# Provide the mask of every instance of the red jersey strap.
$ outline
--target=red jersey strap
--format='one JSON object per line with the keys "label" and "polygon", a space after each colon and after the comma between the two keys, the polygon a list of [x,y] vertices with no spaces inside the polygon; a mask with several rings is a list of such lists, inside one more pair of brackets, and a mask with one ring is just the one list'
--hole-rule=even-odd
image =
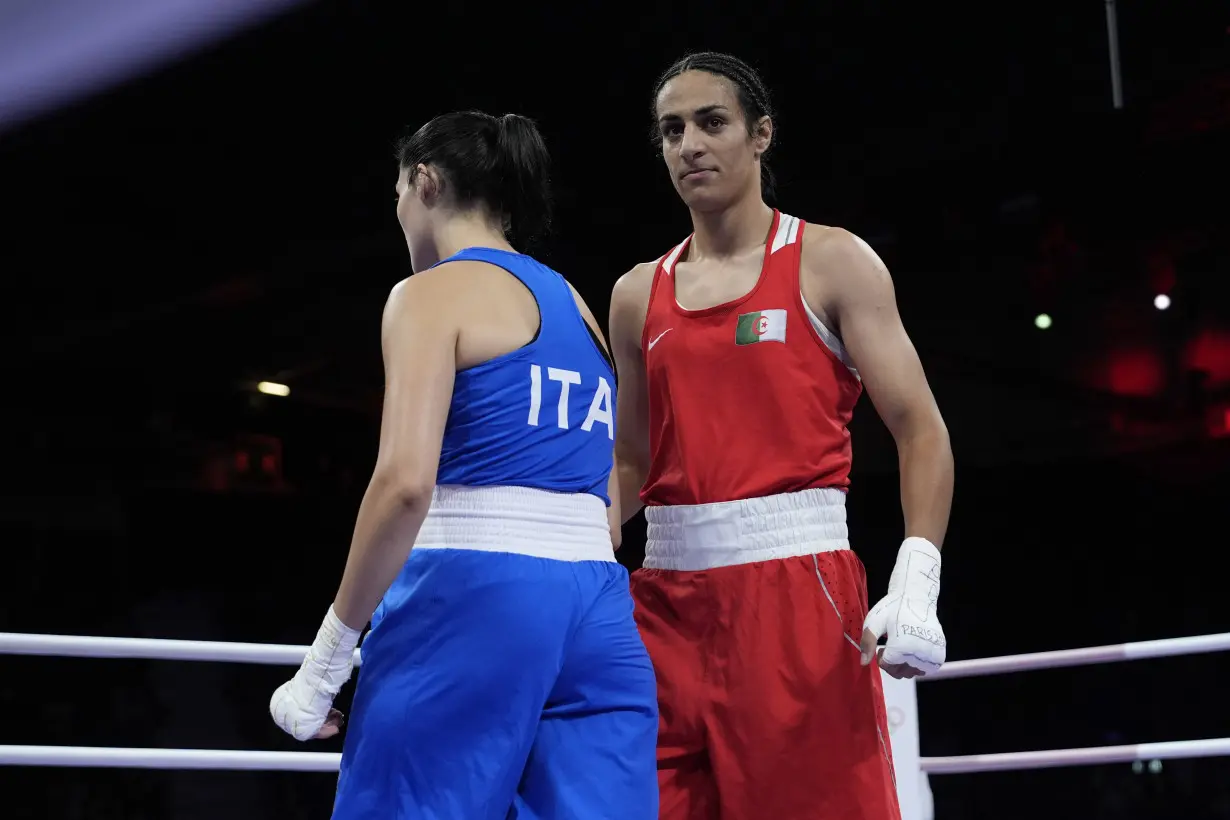
{"label": "red jersey strap", "polygon": [[663,298],[674,300],[673,279],[670,278],[673,270],[674,264],[690,242],[692,235],[689,236],[658,260],[651,285],[649,299],[646,312],[646,320],[642,328],[641,349],[644,353],[648,340],[649,323],[648,318],[653,312],[655,302],[658,298],[659,290],[663,284],[668,285],[666,294]]}
{"label": "red jersey strap", "polygon": [[775,225],[776,230],[771,234],[773,238],[769,250],[770,257],[789,246],[801,246],[801,241],[804,223],[801,219],[781,212],[774,212],[779,219]]}
{"label": "red jersey strap", "polygon": [[674,265],[683,252],[690,243],[693,235],[689,235],[660,261],[660,269],[668,276],[672,275]]}

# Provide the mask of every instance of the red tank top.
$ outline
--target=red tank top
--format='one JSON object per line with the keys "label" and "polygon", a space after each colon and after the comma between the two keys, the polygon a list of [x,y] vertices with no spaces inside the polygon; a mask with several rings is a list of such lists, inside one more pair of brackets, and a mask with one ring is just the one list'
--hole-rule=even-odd
{"label": "red tank top", "polygon": [[640,497],[645,505],[684,505],[729,501],[822,487],[847,488],[852,457],[848,425],[862,388],[857,376],[824,341],[810,319],[800,291],[800,265],[804,221],[775,211],[759,279],[748,295],[708,309],[681,309],[675,297],[673,266],[687,248],[691,236],[660,260],[653,280],[641,344],[647,376],[651,466]]}

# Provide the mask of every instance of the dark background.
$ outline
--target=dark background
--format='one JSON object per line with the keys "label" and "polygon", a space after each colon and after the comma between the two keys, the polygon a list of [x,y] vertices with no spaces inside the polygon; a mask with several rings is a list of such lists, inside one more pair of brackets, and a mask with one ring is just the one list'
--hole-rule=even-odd
{"label": "dark background", "polygon": [[[812,222],[842,225],[869,240],[894,272],[900,306],[950,428],[959,472],[940,609],[954,659],[1229,631],[1225,510],[1230,486],[1230,14],[1224,2],[1122,0],[1118,6],[1125,107],[1113,109],[1103,2],[1042,0],[1028,5],[816,2],[523,5],[316,2],[96,96],[0,133],[5,392],[2,631],[308,643],[338,583],[359,501],[375,456],[382,382],[378,322],[388,289],[411,271],[394,212],[395,138],[439,112],[465,107],[537,117],[555,157],[559,217],[544,259],[567,275],[601,317],[619,274],[666,251],[689,231],[688,219],[648,141],[650,93],[657,74],[687,49],[729,50],[758,65],[776,96],[778,205]],[[946,755],[1230,736],[1224,654],[921,684],[922,754]],[[1,743],[300,750],[267,717],[267,698],[290,668],[5,656],[0,662]],[[335,778],[329,775],[2,768],[6,816],[71,818],[328,817]],[[931,777],[939,818],[1230,818],[1230,762],[1167,761],[1157,774],[1123,765]],[[856,416],[850,527],[875,599],[883,590],[902,533],[894,448],[867,400]],[[634,568],[641,558],[643,519],[627,526],[621,560]],[[285,400],[255,393],[260,378],[291,385]]]}

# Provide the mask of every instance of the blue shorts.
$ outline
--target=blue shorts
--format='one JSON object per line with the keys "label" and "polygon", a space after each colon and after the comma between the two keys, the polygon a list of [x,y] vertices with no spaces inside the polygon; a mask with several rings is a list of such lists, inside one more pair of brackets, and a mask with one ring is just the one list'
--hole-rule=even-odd
{"label": "blue shorts", "polygon": [[552,560],[515,554],[456,549],[416,549],[380,606],[362,648],[362,664],[346,734],[333,816],[335,820],[406,818],[426,820],[486,820],[568,818],[583,820],[658,820],[656,745],[659,721],[653,667],[635,625],[627,571],[616,562]]}

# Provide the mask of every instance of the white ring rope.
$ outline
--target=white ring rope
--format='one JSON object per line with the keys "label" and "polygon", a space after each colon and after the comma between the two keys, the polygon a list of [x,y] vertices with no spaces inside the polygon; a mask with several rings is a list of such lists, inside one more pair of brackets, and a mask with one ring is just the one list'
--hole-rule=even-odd
{"label": "white ring rope", "polygon": [[1043,652],[950,662],[943,665],[938,671],[916,679],[921,682],[976,676],[983,676],[1013,672],[1116,662],[1226,651],[1230,651],[1230,632],[1210,635],[1129,643],[1086,648]]}
{"label": "white ring rope", "polygon": [[[262,770],[336,772],[341,755],[330,753],[0,745],[0,765],[164,769]],[[10,633],[0,633],[0,654],[226,662],[298,666],[308,650],[306,646]],[[1230,756],[1230,738],[1105,747],[927,758],[919,759],[920,769],[929,774],[964,773],[1098,764],[1142,760]],[[1223,651],[1230,651],[1230,633],[952,662],[922,681]]]}
{"label": "white ring rope", "polygon": [[[187,661],[228,662],[254,664],[296,666],[301,664],[308,650],[308,646],[274,644],[213,642],[205,641],[54,635],[46,634],[0,633],[0,654],[45,656],[111,658]],[[355,665],[360,663],[360,654],[357,649],[354,654]]]}
{"label": "white ring rope", "polygon": [[86,767],[187,770],[250,770],[273,771],[338,772],[341,755],[337,753],[210,750],[56,746],[0,746],[0,765],[52,767]]}
{"label": "white ring rope", "polygon": [[[299,666],[309,647],[294,645],[263,644],[15,633],[0,633],[0,654],[222,662]],[[917,680],[926,681],[1034,670],[1226,651],[1230,651],[1230,632],[1200,636],[948,662],[939,670]],[[356,649],[355,664],[359,663],[360,652]]]}
{"label": "white ring rope", "polygon": [[1230,738],[1152,743],[1117,746],[993,754],[923,758],[919,760],[922,770],[931,774],[966,773],[1047,768],[1065,766],[1090,765],[1147,760],[1200,758],[1230,756]]}
{"label": "white ring rope", "polygon": [[[0,765],[195,770],[239,770],[337,772],[341,755],[334,753],[167,749],[49,746],[0,746]],[[1141,760],[1197,758],[1230,756],[1230,738],[1045,751],[928,758],[920,758],[921,769],[930,774],[944,774],[1048,768],[1062,766],[1092,765]]]}

